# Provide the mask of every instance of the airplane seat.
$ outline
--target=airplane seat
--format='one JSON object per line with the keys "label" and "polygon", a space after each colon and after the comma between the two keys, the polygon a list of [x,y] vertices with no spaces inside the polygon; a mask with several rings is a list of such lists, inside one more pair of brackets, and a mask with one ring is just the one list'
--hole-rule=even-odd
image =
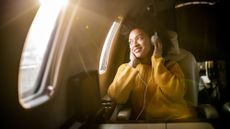
{"label": "airplane seat", "polygon": [[198,104],[198,90],[199,74],[197,62],[193,54],[190,52],[184,49],[179,47],[178,38],[177,33],[173,31],[168,31],[169,38],[172,44],[172,46],[169,51],[166,57],[164,58],[167,60],[172,60],[177,62],[180,66],[185,76],[185,82],[187,87],[187,91],[185,95],[185,100],[188,102],[189,106],[197,106]]}
{"label": "airplane seat", "polygon": [[[193,54],[185,49],[179,48],[177,33],[173,31],[168,31],[169,38],[173,45],[172,46],[169,51],[167,56],[164,58],[167,60],[172,60],[176,61],[180,65],[183,72],[184,72],[185,78],[185,82],[187,86],[187,91],[185,95],[185,99],[188,103],[189,106],[194,107],[194,109],[196,109],[198,116],[202,116],[205,119],[213,119],[218,118],[218,113],[216,109],[212,106],[210,104],[206,104],[198,105],[198,90],[199,74],[197,62]],[[131,111],[132,109],[126,105],[123,108],[122,105],[118,105],[118,107],[111,117],[114,121],[114,119],[119,120],[129,120],[131,117]]]}

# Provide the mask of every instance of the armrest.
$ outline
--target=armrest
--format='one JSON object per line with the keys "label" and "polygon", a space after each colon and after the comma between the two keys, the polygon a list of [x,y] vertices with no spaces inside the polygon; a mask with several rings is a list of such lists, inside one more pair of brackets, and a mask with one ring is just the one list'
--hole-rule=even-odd
{"label": "armrest", "polygon": [[115,104],[112,100],[108,95],[105,95],[105,96],[101,98],[101,102],[102,106],[101,113],[99,113],[103,115],[101,115],[102,119],[106,120],[110,118],[111,114],[112,114],[114,109],[116,105]]}
{"label": "armrest", "polygon": [[106,108],[111,108],[113,105],[112,99],[107,95],[105,95],[105,96],[101,98],[101,102],[103,107]]}
{"label": "armrest", "polygon": [[[111,116],[110,120],[129,120],[131,117],[131,112],[132,108],[127,104],[117,104]],[[115,104],[112,100],[108,95],[105,95],[101,100],[102,105],[106,111],[107,113],[108,111],[109,110],[113,109],[113,107]]]}
{"label": "armrest", "polygon": [[117,104],[113,113],[110,119],[111,120],[130,120],[131,116],[132,109],[129,105],[125,104]]}
{"label": "armrest", "polygon": [[126,105],[121,105],[123,106],[119,105],[121,106],[119,112],[117,114],[117,120],[130,120],[131,116],[131,112],[132,108],[131,107]]}
{"label": "armrest", "polygon": [[219,117],[219,113],[217,111],[212,105],[208,104],[202,104],[198,106],[199,113],[200,113],[205,116],[206,119],[215,119]]}

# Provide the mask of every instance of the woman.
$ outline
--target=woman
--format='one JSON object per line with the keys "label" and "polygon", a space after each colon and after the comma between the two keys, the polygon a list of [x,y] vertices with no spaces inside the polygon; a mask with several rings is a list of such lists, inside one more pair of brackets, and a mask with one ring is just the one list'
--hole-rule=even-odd
{"label": "woman", "polygon": [[119,67],[115,77],[108,90],[108,95],[116,102],[120,104],[130,101],[133,109],[133,119],[163,119],[167,120],[172,119],[181,119],[188,118],[192,117],[193,112],[191,112],[184,99],[184,97],[186,90],[184,79],[184,75],[182,71],[177,63],[173,61],[166,61],[162,56],[163,53],[161,41],[158,37],[152,44],[150,37],[148,34],[139,28],[135,28],[130,32],[129,37],[130,55],[130,59],[129,63],[123,64]]}

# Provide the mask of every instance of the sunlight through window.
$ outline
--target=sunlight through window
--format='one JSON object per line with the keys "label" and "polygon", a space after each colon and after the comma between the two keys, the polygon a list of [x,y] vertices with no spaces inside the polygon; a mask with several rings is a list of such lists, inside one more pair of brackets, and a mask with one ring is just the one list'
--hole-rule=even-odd
{"label": "sunlight through window", "polygon": [[49,45],[51,42],[53,31],[54,33],[55,26],[58,20],[58,17],[63,6],[67,4],[67,0],[58,0],[60,1],[54,0],[41,0],[41,5],[35,17],[27,36],[23,50],[20,64],[19,79],[19,97],[20,103],[23,105],[26,97],[26,99],[30,98],[36,94],[36,92],[40,86],[40,85],[42,78],[42,73],[43,73],[49,50]]}
{"label": "sunlight through window", "polygon": [[114,41],[115,35],[116,35],[121,24],[121,20],[120,22],[116,22],[117,21],[113,22],[113,23],[109,31],[105,41],[104,44],[102,51],[101,57],[100,59],[99,70],[99,74],[103,74],[106,71],[108,63],[109,56],[110,50],[112,43],[113,39]]}

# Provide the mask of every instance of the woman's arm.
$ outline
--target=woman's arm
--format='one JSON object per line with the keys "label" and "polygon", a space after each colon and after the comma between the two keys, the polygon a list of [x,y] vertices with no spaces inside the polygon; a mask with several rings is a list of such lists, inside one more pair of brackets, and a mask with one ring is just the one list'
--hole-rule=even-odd
{"label": "woman's arm", "polygon": [[109,87],[108,90],[108,94],[112,99],[118,103],[124,103],[128,100],[130,93],[134,86],[135,82],[136,75],[138,74],[138,71],[134,68],[126,64],[124,64],[119,67],[115,77],[113,81]]}
{"label": "woman's arm", "polygon": [[176,62],[172,61],[165,64],[165,60],[160,56],[152,56],[152,61],[153,71],[153,75],[156,81],[156,82],[160,89],[163,95],[164,95],[171,98],[169,99],[175,100],[179,100],[183,99],[186,90],[185,88],[184,75],[180,67]]}

